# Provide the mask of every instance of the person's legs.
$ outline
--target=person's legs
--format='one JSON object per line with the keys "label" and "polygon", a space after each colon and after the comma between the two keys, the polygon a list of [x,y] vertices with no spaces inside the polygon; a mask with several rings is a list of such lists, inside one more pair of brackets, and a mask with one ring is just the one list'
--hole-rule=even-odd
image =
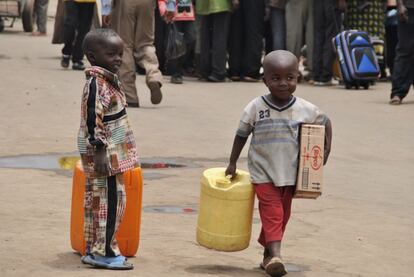
{"label": "person's legs", "polygon": [[154,39],[154,43],[155,47],[160,70],[164,73],[169,72],[166,70],[165,51],[165,44],[166,34],[167,24],[160,15],[157,4],[155,11],[154,15],[155,15]]}
{"label": "person's legs", "polygon": [[324,27],[324,36],[322,44],[323,56],[321,82],[331,82],[333,75],[333,64],[335,57],[335,55],[332,44],[332,38],[340,31],[339,27],[341,23],[337,21],[340,17],[340,13],[335,4],[333,3],[337,0],[324,0],[324,16],[325,20]]}
{"label": "person's legs", "polygon": [[243,76],[246,78],[250,77],[257,80],[260,79],[260,72],[263,49],[264,25],[264,15],[265,5],[264,0],[245,0],[241,2],[241,7],[243,11],[244,21],[244,34],[242,46],[243,52],[242,62],[243,66]]}
{"label": "person's legs", "polygon": [[82,47],[83,42],[84,38],[89,31],[91,27],[93,15],[94,8],[95,4],[93,3],[78,3],[79,18],[79,22],[77,30],[77,33],[73,49],[73,53],[72,60],[74,63],[82,61],[84,55]]}
{"label": "person's legs", "polygon": [[386,54],[385,56],[387,65],[390,70],[391,76],[393,73],[393,69],[395,57],[397,43],[398,41],[398,35],[397,26],[387,26],[385,27],[386,49]]}
{"label": "person's legs", "polygon": [[154,17],[155,1],[151,0],[142,0],[137,4],[136,25],[135,33],[134,52],[135,60],[138,65],[145,69],[146,73],[146,82],[151,92],[151,101],[153,104],[157,104],[161,102],[162,95],[160,89],[163,78],[159,66],[157,57],[155,53],[154,40]]}
{"label": "person's legs", "polygon": [[135,35],[134,31],[136,27],[136,12],[135,14],[136,6],[135,1],[127,0],[118,1],[111,13],[112,18],[111,22],[111,26],[120,36],[124,43],[124,51],[122,59],[122,64],[119,70],[118,75],[122,84],[126,97],[127,102],[130,107],[139,107],[139,101],[135,84],[136,76],[136,69],[134,57],[134,47]]}
{"label": "person's legs", "polygon": [[[259,201],[259,211],[262,223],[261,233],[258,240],[260,244],[266,248],[272,242],[279,242],[282,240],[285,229],[290,216],[291,200],[293,196],[293,186],[289,187],[277,187],[270,183],[263,184],[254,184],[255,191]],[[277,253],[269,253],[273,255]]]}
{"label": "person's legs", "polygon": [[[244,18],[244,14],[240,6],[238,9],[231,13],[230,18],[229,34],[228,45],[228,53],[229,75],[232,80],[237,80],[241,78],[242,72],[242,68],[243,40],[243,35],[245,32]],[[240,3],[243,4],[243,2]]]}
{"label": "person's legs", "polygon": [[[409,22],[399,22],[398,27],[398,41],[396,49],[396,55],[394,63],[394,71],[392,77],[392,86],[391,99],[398,97],[401,101],[408,93],[411,85],[413,84],[414,79],[414,9],[409,9]],[[397,102],[391,104],[398,104]]]}
{"label": "person's legs", "polygon": [[124,185],[123,174],[113,176],[89,179],[86,180],[84,208],[85,214],[84,234],[86,243],[86,255],[81,258],[82,262],[99,268],[118,269],[132,269],[133,265],[127,262],[125,257],[121,255],[116,238],[116,234],[125,211],[126,203],[126,195]]}
{"label": "person's legs", "polygon": [[62,54],[70,57],[72,55],[73,45],[74,39],[76,34],[76,30],[79,23],[79,13],[78,6],[75,2],[71,1],[65,1],[64,4],[64,23],[63,27],[64,41],[64,46],[62,50]]}
{"label": "person's legs", "polygon": [[184,39],[186,43],[186,48],[187,50],[185,55],[183,59],[183,69],[189,73],[193,74],[194,72],[194,67],[195,63],[194,61],[196,42],[197,38],[196,29],[196,22],[194,21],[187,21],[183,22],[184,27],[183,30],[184,35]]}
{"label": "person's legs", "polygon": [[182,78],[183,74],[183,70],[184,64],[192,51],[194,50],[195,40],[195,35],[194,22],[190,21],[177,21],[174,23],[178,31],[184,35],[184,41],[186,45],[186,54],[179,58],[167,61],[168,71],[171,72],[171,83],[181,84],[183,82]]}
{"label": "person's legs", "polygon": [[271,26],[273,42],[272,47],[273,45],[273,50],[282,50],[286,49],[286,30],[285,11],[282,9],[275,8],[271,8],[270,22]]}
{"label": "person's legs", "polygon": [[[313,77],[315,82],[321,82],[322,75],[323,59],[323,54],[324,56],[323,49],[325,32],[324,29],[324,24],[325,20],[323,10],[323,0],[313,0],[314,24],[314,33],[313,56]],[[312,54],[308,51],[308,55]]]}
{"label": "person's legs", "polygon": [[273,39],[271,23],[270,16],[269,19],[264,22],[265,25],[264,30],[264,37],[265,51],[265,55],[266,55],[272,51],[273,51]]}
{"label": "person's legs", "polygon": [[303,32],[304,28],[303,15],[302,17],[303,12],[303,8],[307,1],[301,0],[289,0],[286,5],[286,27],[287,31],[286,38],[286,49],[291,52],[297,57],[299,58],[301,53],[301,49],[303,45]]}
{"label": "person's legs", "polygon": [[281,257],[281,243],[290,215],[292,197],[293,197],[294,186],[286,187],[277,187],[270,183],[264,184],[255,184],[254,187],[259,203],[259,211],[262,224],[261,234],[258,241],[265,248],[264,257],[262,265],[268,274],[276,273],[282,275],[286,273]]}
{"label": "person's legs", "polygon": [[222,12],[211,15],[213,20],[212,25],[212,36],[211,59],[211,68],[212,68],[209,80],[214,80],[210,78],[211,77],[215,78],[214,81],[224,81],[226,74],[227,50],[228,33],[230,20],[230,12]]}
{"label": "person's legs", "polygon": [[213,15],[200,15],[198,17],[200,22],[199,23],[200,26],[199,31],[199,41],[198,45],[199,51],[199,55],[197,65],[197,70],[201,78],[207,79],[211,71],[211,52],[210,54],[211,48],[211,23]]}
{"label": "person's legs", "polygon": [[304,14],[305,18],[304,20],[306,26],[305,29],[305,41],[307,49],[307,55],[306,57],[307,61],[305,69],[309,72],[309,76],[306,78],[313,79],[313,63],[314,35],[314,9],[313,0],[307,0],[309,1],[304,1],[306,2],[306,6]]}
{"label": "person's legs", "polygon": [[123,177],[121,176],[115,176],[87,179],[85,190],[85,200],[84,204],[85,210],[85,231],[86,251],[87,255],[94,255],[112,257],[120,255],[118,245],[115,239],[115,235],[120,222],[123,216],[125,207],[125,194],[124,185],[122,181]]}
{"label": "person's legs", "polygon": [[47,28],[46,30],[47,24],[47,16],[48,4],[49,0],[35,0],[35,10],[36,18],[37,30],[39,34],[46,34]]}

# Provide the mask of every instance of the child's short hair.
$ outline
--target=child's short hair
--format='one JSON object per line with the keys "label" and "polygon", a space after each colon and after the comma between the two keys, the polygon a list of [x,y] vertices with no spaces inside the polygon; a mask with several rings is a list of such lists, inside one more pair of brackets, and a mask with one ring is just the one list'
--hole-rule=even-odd
{"label": "child's short hair", "polygon": [[96,46],[99,45],[105,44],[107,38],[115,36],[119,36],[114,30],[106,28],[99,28],[92,30],[86,34],[82,45],[84,53],[86,53],[89,51],[94,51]]}

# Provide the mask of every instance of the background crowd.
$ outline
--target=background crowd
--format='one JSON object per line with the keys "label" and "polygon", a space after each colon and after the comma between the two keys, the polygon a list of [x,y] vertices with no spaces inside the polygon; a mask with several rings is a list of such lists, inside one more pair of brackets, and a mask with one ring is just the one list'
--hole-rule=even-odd
{"label": "background crowd", "polygon": [[[135,86],[135,71],[146,74],[146,81],[151,93],[151,100],[155,105],[161,101],[162,74],[171,76],[171,83],[179,84],[183,82],[183,75],[195,76],[202,80],[213,82],[235,81],[256,82],[261,80],[263,55],[273,50],[284,49],[293,53],[302,61],[301,80],[317,86],[327,86],[335,84],[332,79],[341,79],[331,39],[343,29],[355,29],[367,32],[375,44],[381,69],[381,80],[391,79],[394,68],[394,61],[398,39],[397,32],[397,0],[191,0],[102,0],[102,26],[112,28],[118,32],[125,43],[125,55],[119,75],[124,86],[129,106],[140,106]],[[55,34],[62,34],[62,38],[59,42],[65,45],[62,51],[62,67],[68,67],[72,59],[72,69],[83,70],[82,39],[92,26],[99,26],[99,19],[95,10],[95,21],[94,14],[95,0],[59,0],[55,26]],[[166,56],[166,47],[169,35],[173,30],[178,31],[185,46],[185,54],[177,57]],[[411,0],[400,0],[409,4]],[[409,11],[413,8],[408,4]]]}

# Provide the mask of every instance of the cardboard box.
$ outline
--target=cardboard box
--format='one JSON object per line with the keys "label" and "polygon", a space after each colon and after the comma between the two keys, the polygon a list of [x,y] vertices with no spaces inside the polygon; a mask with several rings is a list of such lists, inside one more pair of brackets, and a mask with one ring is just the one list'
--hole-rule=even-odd
{"label": "cardboard box", "polygon": [[323,170],[324,150],[325,128],[324,126],[318,125],[303,124],[301,127],[300,140],[299,162],[296,188],[294,198],[309,198],[314,199],[318,197],[322,194],[323,180]]}

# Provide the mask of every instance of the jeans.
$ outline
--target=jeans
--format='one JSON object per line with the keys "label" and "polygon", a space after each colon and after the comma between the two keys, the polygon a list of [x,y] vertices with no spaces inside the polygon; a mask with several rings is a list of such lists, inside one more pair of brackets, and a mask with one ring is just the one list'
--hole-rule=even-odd
{"label": "jeans", "polygon": [[398,95],[401,99],[405,97],[408,93],[411,85],[414,81],[414,9],[408,7],[408,14],[409,18],[408,22],[399,22],[397,27],[398,35],[398,41],[396,49],[396,56],[394,62],[394,66],[392,78],[392,89],[391,98]]}
{"label": "jeans", "polygon": [[46,33],[47,17],[47,13],[49,0],[35,0],[35,6],[34,8],[36,16],[36,20],[37,28],[40,33]]}
{"label": "jeans", "polygon": [[282,50],[286,49],[286,29],[285,16],[285,12],[283,9],[273,8],[272,6],[271,11],[270,20],[271,28],[272,32],[273,44],[272,43],[273,50]]}
{"label": "jeans", "polygon": [[62,54],[72,56],[72,61],[77,62],[82,61],[84,54],[82,48],[82,44],[85,36],[89,31],[91,27],[95,3],[79,3],[72,1],[64,2],[65,6],[64,33],[64,47],[62,50]]}

